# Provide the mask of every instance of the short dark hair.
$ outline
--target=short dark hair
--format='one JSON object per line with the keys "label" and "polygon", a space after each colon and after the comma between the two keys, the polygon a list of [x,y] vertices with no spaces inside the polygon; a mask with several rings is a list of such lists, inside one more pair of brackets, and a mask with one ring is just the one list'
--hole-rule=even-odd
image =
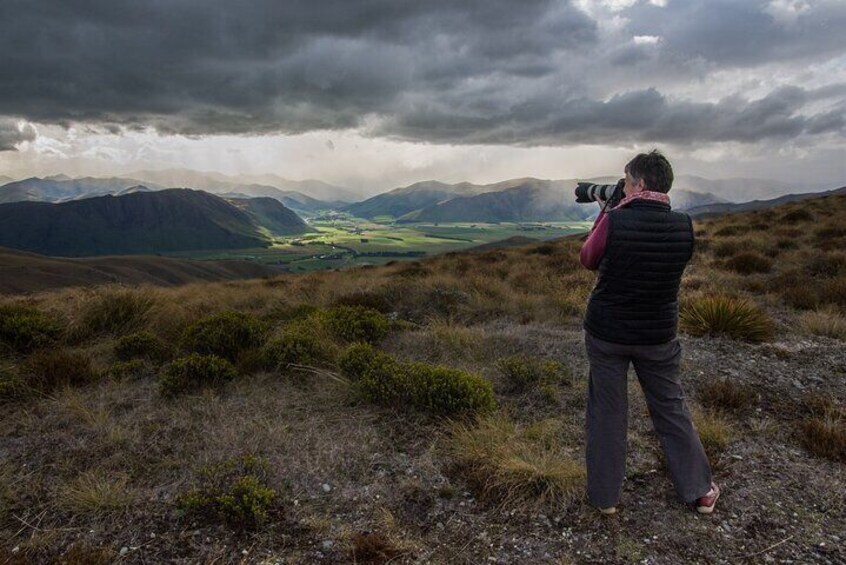
{"label": "short dark hair", "polygon": [[641,153],[634,157],[625,167],[625,172],[629,174],[635,180],[643,180],[647,190],[665,193],[669,191],[672,185],[674,177],[672,168],[665,156],[656,149],[648,153]]}

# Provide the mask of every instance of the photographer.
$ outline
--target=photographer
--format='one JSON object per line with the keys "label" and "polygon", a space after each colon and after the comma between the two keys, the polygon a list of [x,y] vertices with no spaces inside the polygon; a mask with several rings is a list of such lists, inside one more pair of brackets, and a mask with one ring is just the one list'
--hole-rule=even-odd
{"label": "photographer", "polygon": [[590,365],[587,411],[587,445],[588,500],[605,514],[615,513],[620,497],[625,468],[628,403],[627,378],[629,363],[633,364],[646,399],[655,430],[661,441],[668,469],[678,495],[683,501],[695,504],[699,513],[713,512],[720,490],[712,481],[709,463],[691,419],[679,378],[681,350],[677,337],[678,311],[678,292],[683,271],[692,255],[694,238],[691,220],[686,214],[671,211],[668,193],[674,180],[671,165],[660,152],[653,152],[635,156],[625,167],[624,199],[608,211],[603,208],[579,254],[582,264],[590,270],[598,270],[598,279],[590,297],[584,322],[586,347]]}

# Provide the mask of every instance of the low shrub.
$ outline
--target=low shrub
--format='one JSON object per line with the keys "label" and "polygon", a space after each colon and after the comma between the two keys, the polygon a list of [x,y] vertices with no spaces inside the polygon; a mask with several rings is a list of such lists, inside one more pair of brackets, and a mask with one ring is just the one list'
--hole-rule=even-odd
{"label": "low shrub", "polygon": [[348,347],[340,357],[339,363],[342,373],[352,381],[354,386],[364,399],[371,402],[400,409],[415,409],[438,416],[449,416],[467,413],[482,413],[492,410],[495,406],[493,391],[489,382],[479,376],[456,369],[416,362],[405,363],[398,361],[391,356],[367,344],[359,343]]}
{"label": "low shrub", "polygon": [[792,224],[795,223],[813,221],[815,218],[813,214],[808,210],[803,208],[790,211],[782,215],[779,222]]}
{"label": "low shrub", "polygon": [[768,258],[755,253],[741,253],[725,261],[723,264],[726,268],[741,274],[746,275],[757,273],[768,273],[772,268],[773,262]]}
{"label": "low shrub", "polygon": [[26,353],[35,349],[49,345],[55,342],[61,334],[61,326],[46,315],[35,308],[25,305],[24,304],[0,304],[0,347],[6,347],[17,352]]}
{"label": "low shrub", "polygon": [[504,377],[508,391],[521,393],[543,385],[560,383],[567,375],[567,371],[561,363],[553,360],[544,360],[522,354],[497,359],[495,366]]}
{"label": "low shrub", "polygon": [[118,335],[136,330],[142,326],[155,303],[152,295],[148,290],[113,289],[105,290],[94,295],[83,305],[79,329],[83,335],[100,334],[107,334]]}
{"label": "low shrub", "polygon": [[[741,250],[741,246],[739,240],[726,240],[713,245],[712,252],[715,257],[723,258],[735,255]],[[701,242],[697,242],[698,249],[702,250]]]}
{"label": "low shrub", "polygon": [[757,404],[757,394],[751,386],[739,383],[727,378],[720,378],[703,383],[698,390],[698,397],[701,404],[707,408],[714,410],[733,412],[743,414],[751,410]]}
{"label": "low shrub", "polygon": [[203,355],[194,353],[187,356],[178,358],[165,367],[159,377],[158,382],[159,391],[163,396],[172,397],[182,393],[207,387],[218,387],[236,378],[237,372],[235,368],[227,359],[214,355]]}
{"label": "low shrub", "polygon": [[383,313],[387,313],[392,311],[392,307],[390,303],[380,291],[359,291],[352,293],[342,295],[334,299],[332,306],[344,306],[359,307],[377,311]]}
{"label": "low shrub", "polygon": [[713,235],[719,237],[734,236],[743,234],[749,231],[749,227],[745,225],[727,225],[715,231]]}
{"label": "low shrub", "polygon": [[23,380],[13,366],[9,365],[0,365],[0,401],[7,400],[14,400],[22,398],[27,395],[27,388]]}
{"label": "low shrub", "polygon": [[260,347],[263,343],[268,327],[256,317],[238,311],[227,311],[204,318],[190,325],[184,330],[181,341],[183,347],[196,353],[214,355],[221,357],[234,362],[240,353],[251,348]]}
{"label": "low shrub", "polygon": [[816,252],[809,255],[805,261],[805,272],[810,275],[821,278],[834,278],[846,273],[846,254],[837,252]]}
{"label": "low shrub", "polygon": [[682,307],[680,315],[680,327],[689,334],[698,336],[707,335],[722,335],[735,339],[756,342],[766,341],[772,337],[774,332],[774,325],[767,315],[755,305],[747,300],[734,298],[722,295],[714,295],[693,299]]}
{"label": "low shrub", "polygon": [[92,365],[91,359],[83,353],[61,349],[52,349],[50,350],[39,350],[30,355],[20,367],[20,374],[26,387],[33,391],[46,394],[63,387],[73,387],[85,385],[95,380],[98,376]]}
{"label": "low shrub", "polygon": [[116,358],[122,361],[128,361],[134,359],[146,359],[152,361],[162,361],[170,357],[171,351],[166,343],[150,332],[137,332],[119,338],[115,344],[114,351]]}
{"label": "low shrub", "polygon": [[263,366],[269,370],[279,370],[290,364],[313,366],[330,362],[337,356],[337,346],[325,333],[319,323],[313,318],[294,321],[285,326],[278,335],[268,340],[262,350]]}
{"label": "low shrub", "polygon": [[322,312],[321,319],[331,333],[348,342],[362,341],[368,343],[376,343],[387,335],[390,325],[388,319],[378,311],[360,306],[337,306]]}
{"label": "low shrub", "polygon": [[181,512],[202,519],[214,522],[222,522],[231,527],[241,530],[254,530],[264,525],[269,519],[273,504],[279,493],[269,485],[269,467],[264,460],[251,456],[245,456],[228,460],[220,464],[203,467],[198,473],[198,479],[192,489],[178,498],[177,505]]}
{"label": "low shrub", "polygon": [[561,438],[556,436],[551,442],[547,434],[537,434],[537,427],[521,429],[500,413],[480,418],[472,424],[458,423],[452,425],[445,446],[448,456],[453,460],[455,469],[480,497],[518,509],[554,508],[559,511],[580,498],[584,489],[586,474],[581,458],[563,448]]}
{"label": "low shrub", "polygon": [[151,367],[141,359],[132,359],[125,361],[117,361],[111,364],[106,370],[106,374],[111,378],[116,380],[137,379],[152,373]]}
{"label": "low shrub", "polygon": [[412,405],[417,409],[438,416],[452,416],[470,413],[484,413],[492,411],[496,405],[492,388],[489,382],[480,376],[457,369],[441,366],[431,366],[423,363],[413,362],[404,365],[403,370],[411,386]]}

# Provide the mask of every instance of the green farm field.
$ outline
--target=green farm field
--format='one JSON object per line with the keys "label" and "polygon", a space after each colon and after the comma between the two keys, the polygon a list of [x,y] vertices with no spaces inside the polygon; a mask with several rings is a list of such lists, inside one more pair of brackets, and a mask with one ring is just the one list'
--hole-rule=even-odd
{"label": "green farm field", "polygon": [[295,273],[370,264],[378,265],[397,260],[410,260],[452,251],[457,251],[518,236],[546,240],[586,231],[590,228],[591,222],[550,222],[485,224],[481,223],[397,224],[379,222],[337,214],[315,218],[309,223],[320,232],[299,236],[274,238],[274,246],[266,248],[178,253],[170,256],[197,259],[244,259],[279,266]]}

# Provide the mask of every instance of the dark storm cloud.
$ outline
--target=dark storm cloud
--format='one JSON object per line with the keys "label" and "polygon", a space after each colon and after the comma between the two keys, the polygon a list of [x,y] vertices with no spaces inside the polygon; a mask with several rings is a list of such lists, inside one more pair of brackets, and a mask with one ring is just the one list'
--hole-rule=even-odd
{"label": "dark storm cloud", "polygon": [[[810,93],[800,88],[782,89],[754,102],[740,96],[712,103],[672,99],[656,87],[628,87],[622,92],[592,90],[592,78],[606,79],[622,66],[656,70],[655,76],[672,75],[674,67],[699,59],[718,66],[749,66],[769,61],[768,49],[787,59],[835,53],[836,26],[846,24],[846,10],[832,2],[787,26],[764,11],[766,3],[676,0],[663,9],[642,4],[628,10],[628,34],[661,36],[657,45],[637,45],[601,34],[599,24],[566,0],[429,0],[285,0],[144,0],[3,0],[0,9],[0,114],[47,123],[86,123],[110,129],[155,127],[159,132],[187,134],[299,132],[356,127],[376,122],[373,134],[405,139],[456,143],[559,144],[631,139],[657,141],[734,140],[744,141],[843,131],[843,118],[829,106],[814,115],[802,112],[805,104],[835,95]],[[13,145],[13,138],[2,133],[3,147]]]}

